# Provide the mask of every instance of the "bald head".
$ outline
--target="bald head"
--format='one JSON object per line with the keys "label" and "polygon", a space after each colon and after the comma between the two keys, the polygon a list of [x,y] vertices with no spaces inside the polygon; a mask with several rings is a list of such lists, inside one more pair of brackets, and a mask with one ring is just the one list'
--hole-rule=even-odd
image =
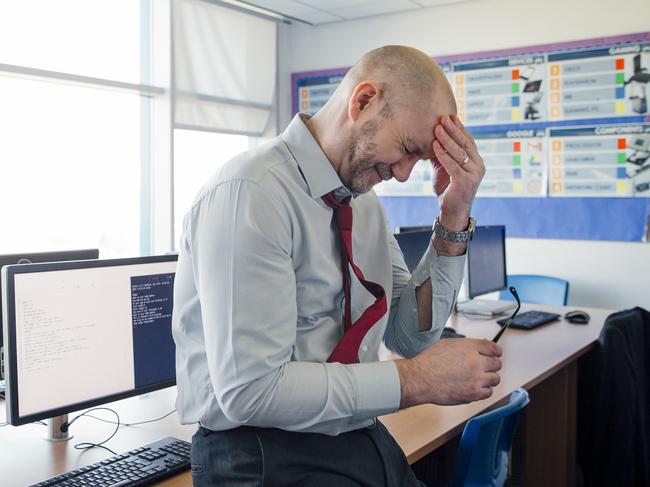
{"label": "bald head", "polygon": [[448,96],[453,101],[453,95],[444,74],[440,68],[431,58],[421,51],[407,46],[388,45],[368,52],[348,71],[341,85],[342,90],[347,94],[352,91],[357,84],[366,81],[372,81],[377,84],[382,92],[384,104],[383,112],[390,112],[394,109],[404,109],[413,110],[417,108],[425,108],[432,100],[434,95]]}

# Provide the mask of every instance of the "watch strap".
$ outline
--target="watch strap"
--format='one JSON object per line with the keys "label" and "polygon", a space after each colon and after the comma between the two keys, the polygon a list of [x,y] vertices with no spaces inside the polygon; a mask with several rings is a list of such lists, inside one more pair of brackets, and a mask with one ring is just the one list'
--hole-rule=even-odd
{"label": "watch strap", "polygon": [[445,228],[440,222],[438,217],[437,217],[434,224],[433,233],[444,240],[459,243],[467,243],[472,239],[475,226],[475,220],[470,216],[467,230],[463,231],[452,231]]}

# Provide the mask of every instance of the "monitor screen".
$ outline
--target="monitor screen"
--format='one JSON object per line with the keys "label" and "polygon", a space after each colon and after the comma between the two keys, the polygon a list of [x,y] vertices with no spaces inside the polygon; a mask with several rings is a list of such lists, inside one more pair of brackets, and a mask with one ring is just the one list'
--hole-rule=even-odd
{"label": "monitor screen", "polygon": [[468,248],[467,265],[468,294],[470,298],[500,290],[505,288],[507,283],[506,270],[505,243],[505,226],[477,226],[472,240]]}
{"label": "monitor screen", "polygon": [[432,230],[429,228],[428,230],[418,231],[413,231],[395,234],[395,237],[403,254],[405,262],[409,271],[413,273],[428,246],[432,236]]}
{"label": "monitor screen", "polygon": [[[84,249],[78,250],[31,253],[21,253],[0,255],[0,269],[6,265],[66,261],[92,259],[97,259],[99,255],[98,249]],[[2,326],[0,326],[0,379],[4,378],[4,365],[2,349],[3,349],[3,335]],[[2,316],[2,306],[0,301],[0,321]],[[2,294],[2,288],[0,283],[0,297]]]}
{"label": "monitor screen", "polygon": [[51,417],[173,385],[175,381],[175,349],[171,331],[174,281],[177,255],[124,259],[69,262],[5,267],[3,271],[7,360],[7,384],[8,422],[16,425]]}

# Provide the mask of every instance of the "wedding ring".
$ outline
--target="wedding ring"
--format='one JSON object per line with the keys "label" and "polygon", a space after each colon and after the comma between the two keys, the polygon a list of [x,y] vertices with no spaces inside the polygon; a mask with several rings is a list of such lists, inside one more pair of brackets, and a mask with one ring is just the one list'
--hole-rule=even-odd
{"label": "wedding ring", "polygon": [[468,154],[465,159],[461,162],[458,164],[462,167],[469,162],[470,158]]}

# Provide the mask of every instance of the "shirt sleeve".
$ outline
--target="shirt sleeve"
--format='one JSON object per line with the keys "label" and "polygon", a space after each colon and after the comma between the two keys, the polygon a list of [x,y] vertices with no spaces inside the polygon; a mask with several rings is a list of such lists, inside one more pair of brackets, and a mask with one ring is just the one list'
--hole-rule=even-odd
{"label": "shirt sleeve", "polygon": [[218,404],[226,418],[234,424],[336,434],[370,424],[374,417],[397,410],[400,402],[399,378],[394,361],[346,365],[338,363],[313,363],[292,361],[297,325],[296,280],[291,257],[292,235],[290,215],[260,185],[250,181],[235,180],[222,183],[196,203],[192,210],[192,221],[187,235],[193,258],[193,270],[199,297],[210,378]]}
{"label": "shirt sleeve", "polygon": [[[393,289],[389,319],[384,338],[387,348],[404,357],[412,357],[439,340],[442,330],[450,315],[462,282],[464,269],[465,255],[457,256],[439,256],[431,241],[426,251],[412,275],[408,271],[401,251],[397,242],[389,229],[389,237],[393,274]],[[430,329],[426,331],[420,331],[415,289],[422,284],[431,277],[432,291],[431,301],[432,313],[432,321]]]}

